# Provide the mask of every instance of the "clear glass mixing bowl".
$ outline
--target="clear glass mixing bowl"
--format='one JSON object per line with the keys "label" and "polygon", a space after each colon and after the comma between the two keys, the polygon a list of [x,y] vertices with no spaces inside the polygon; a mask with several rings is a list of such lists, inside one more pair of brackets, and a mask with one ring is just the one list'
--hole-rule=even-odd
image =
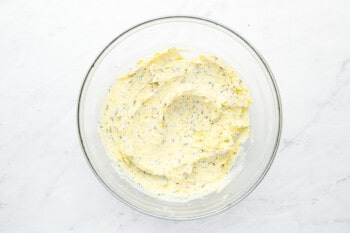
{"label": "clear glass mixing bowl", "polygon": [[[281,104],[276,83],[268,66],[262,57],[242,36],[230,29],[216,22],[201,18],[184,16],[173,16],[155,19],[140,24],[126,31],[114,39],[99,55],[93,63],[88,72],[82,86],[78,106],[78,129],[82,147],[88,161],[94,173],[105,187],[116,197],[130,206],[142,212],[155,216],[171,219],[192,219],[211,215],[222,211],[236,204],[250,193],[261,181],[270,167],[276,153],[280,138],[282,122],[282,115]],[[109,88],[117,78],[126,73],[136,64],[139,59],[146,58],[155,52],[169,47],[186,48],[217,56],[232,65],[249,88],[252,101],[250,108],[251,135],[240,152],[232,169],[238,171],[235,177],[224,189],[217,193],[213,193],[202,198],[184,202],[171,202],[157,199],[144,193],[119,176],[105,150],[98,133],[98,124],[101,114],[101,106]]]}

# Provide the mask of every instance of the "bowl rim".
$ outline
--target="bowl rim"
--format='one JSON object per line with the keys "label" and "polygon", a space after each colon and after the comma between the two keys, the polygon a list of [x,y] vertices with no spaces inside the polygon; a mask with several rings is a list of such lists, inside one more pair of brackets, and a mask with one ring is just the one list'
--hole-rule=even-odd
{"label": "bowl rim", "polygon": [[[272,72],[266,61],[260,53],[244,38],[240,34],[228,27],[214,20],[198,16],[182,15],[173,15],[169,16],[159,17],[144,21],[126,30],[121,33],[105,46],[90,66],[88,71],[85,76],[80,88],[77,104],[76,121],[77,119],[77,129],[80,145],[86,160],[90,168],[97,179],[114,197],[133,209],[150,216],[168,220],[193,220],[208,217],[222,212],[237,204],[247,197],[261,182],[269,170],[276,156],[281,139],[283,119],[281,98],[276,81]],[[82,129],[80,121],[81,109],[81,105],[84,91],[91,72],[101,57],[112,44],[125,35],[140,27],[157,22],[167,21],[168,20],[189,21],[197,23],[201,23],[207,26],[214,26],[214,29],[222,29],[227,32],[233,34],[243,41],[255,54],[260,60],[267,71],[273,85],[277,101],[277,108],[279,119],[277,136],[272,154],[264,170],[260,176],[250,188],[236,200],[230,203],[222,208],[199,215],[189,216],[177,216],[163,215],[143,209],[125,200],[111,189],[99,175],[93,166],[88,155],[82,134]]]}

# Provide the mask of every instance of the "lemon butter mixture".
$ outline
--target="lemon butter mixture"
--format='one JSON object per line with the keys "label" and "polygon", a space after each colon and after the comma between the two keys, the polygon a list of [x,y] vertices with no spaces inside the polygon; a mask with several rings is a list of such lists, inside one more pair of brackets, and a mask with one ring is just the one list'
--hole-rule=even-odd
{"label": "lemon butter mixture", "polygon": [[221,189],[227,182],[226,177],[241,145],[246,139],[249,132],[249,120],[248,109],[250,102],[248,89],[232,68],[216,57],[202,55],[195,58],[187,58],[181,55],[181,50],[173,48],[156,54],[148,61],[139,61],[138,67],[132,72],[118,79],[110,89],[104,103],[100,128],[100,135],[107,151],[117,162],[119,172],[137,186],[150,194],[164,198],[173,198],[192,199]]}

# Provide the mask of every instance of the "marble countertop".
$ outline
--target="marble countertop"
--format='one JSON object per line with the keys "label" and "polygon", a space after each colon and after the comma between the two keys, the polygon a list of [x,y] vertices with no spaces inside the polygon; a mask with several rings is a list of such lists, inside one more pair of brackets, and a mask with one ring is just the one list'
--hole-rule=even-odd
{"label": "marble countertop", "polygon": [[[350,233],[350,0],[303,1],[256,0],[250,1],[210,0],[144,1],[120,1],[104,0],[98,1],[38,0],[34,1],[16,0],[1,0],[0,5],[0,182],[0,233],[43,232],[198,232],[327,232]],[[202,16],[219,21],[237,31],[250,41],[265,57],[276,77],[282,99],[284,115],[283,135],[277,156],[267,176],[254,192],[236,206],[218,215],[196,221],[168,221],[144,215],[130,208],[116,199],[102,187],[90,170],[85,160],[79,144],[76,126],[76,107],[79,89],[89,66],[104,46],[120,33],[135,24],[154,17],[177,14]]]}

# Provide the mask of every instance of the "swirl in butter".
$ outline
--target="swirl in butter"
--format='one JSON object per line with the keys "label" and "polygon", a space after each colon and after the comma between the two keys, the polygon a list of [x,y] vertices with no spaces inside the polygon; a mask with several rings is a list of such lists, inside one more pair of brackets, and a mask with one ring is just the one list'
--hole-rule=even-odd
{"label": "swirl in butter", "polygon": [[241,146],[249,134],[249,121],[248,108],[250,104],[249,92],[245,84],[236,74],[233,68],[214,56],[201,55],[194,58],[187,58],[182,55],[182,50],[173,48],[157,53],[148,61],[139,61],[138,67],[132,72],[118,79],[110,89],[104,102],[100,132],[101,139],[106,149],[119,167],[118,171],[132,183],[150,194],[165,199],[179,198],[185,200],[202,196],[221,189],[226,183],[224,178],[228,173]]}

